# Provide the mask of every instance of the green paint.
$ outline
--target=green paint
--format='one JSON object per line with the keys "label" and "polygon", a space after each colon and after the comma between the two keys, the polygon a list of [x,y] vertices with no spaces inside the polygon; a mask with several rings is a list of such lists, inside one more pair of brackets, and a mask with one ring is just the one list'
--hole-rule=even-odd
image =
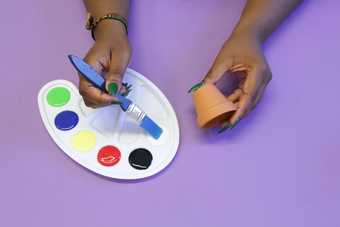
{"label": "green paint", "polygon": [[68,103],[68,102],[70,99],[71,94],[70,94],[69,90],[64,87],[54,87],[48,92],[47,97],[47,101],[49,105],[55,107],[59,107],[63,106]]}
{"label": "green paint", "polygon": [[194,85],[189,89],[188,93],[190,93],[197,90],[198,89],[203,85],[203,82],[200,82]]}
{"label": "green paint", "polygon": [[108,90],[109,94],[114,95],[116,95],[118,88],[118,87],[117,83],[113,82],[108,85]]}

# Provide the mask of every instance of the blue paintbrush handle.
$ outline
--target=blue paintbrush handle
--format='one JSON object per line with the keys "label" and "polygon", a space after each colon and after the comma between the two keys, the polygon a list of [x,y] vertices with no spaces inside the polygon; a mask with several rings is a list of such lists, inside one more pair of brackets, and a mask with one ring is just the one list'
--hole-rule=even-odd
{"label": "blue paintbrush handle", "polygon": [[117,97],[121,104],[120,105],[123,110],[133,119],[146,131],[154,138],[157,139],[160,137],[163,131],[162,128],[157,125],[142,109],[127,98],[121,95],[117,95]]}
{"label": "blue paintbrush handle", "polygon": [[68,57],[70,60],[72,64],[78,72],[90,82],[97,87],[102,90],[105,91],[105,81],[91,66],[86,63],[80,58],[74,55],[68,55]]}

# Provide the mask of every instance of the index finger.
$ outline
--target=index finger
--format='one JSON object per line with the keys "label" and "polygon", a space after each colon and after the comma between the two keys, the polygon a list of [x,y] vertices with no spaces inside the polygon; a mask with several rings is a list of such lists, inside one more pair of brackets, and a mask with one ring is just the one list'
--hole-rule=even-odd
{"label": "index finger", "polygon": [[97,106],[105,106],[120,102],[118,100],[118,99],[102,91],[95,87],[91,87],[87,90],[88,98]]}
{"label": "index finger", "polygon": [[257,70],[254,70],[249,72],[245,79],[244,84],[240,86],[240,89],[242,93],[238,104],[239,108],[238,109],[233,115],[230,119],[230,123],[233,125],[236,123],[246,115],[251,108],[252,106],[253,100],[255,96],[258,85],[256,78]]}
{"label": "index finger", "polygon": [[244,116],[247,112],[251,105],[252,98],[251,97],[249,94],[243,94],[241,97],[239,102],[238,105],[239,108],[236,111],[232,116],[230,119],[230,124],[234,125],[236,123],[242,118],[244,117]]}

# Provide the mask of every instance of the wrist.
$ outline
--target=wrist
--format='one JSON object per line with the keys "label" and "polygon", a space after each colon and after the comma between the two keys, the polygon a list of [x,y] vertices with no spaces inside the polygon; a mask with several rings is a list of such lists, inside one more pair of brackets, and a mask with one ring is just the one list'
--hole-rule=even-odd
{"label": "wrist", "polygon": [[127,39],[127,37],[126,30],[124,26],[121,22],[114,20],[102,20],[96,27],[94,31],[94,34],[95,40],[100,41],[106,41],[104,42],[110,41],[108,42],[114,41],[118,39]]}
{"label": "wrist", "polygon": [[257,27],[257,26],[250,24],[246,24],[239,22],[237,26],[234,29],[232,33],[233,36],[236,36],[247,37],[247,38],[259,43],[261,45],[263,44],[264,40],[262,33]]}

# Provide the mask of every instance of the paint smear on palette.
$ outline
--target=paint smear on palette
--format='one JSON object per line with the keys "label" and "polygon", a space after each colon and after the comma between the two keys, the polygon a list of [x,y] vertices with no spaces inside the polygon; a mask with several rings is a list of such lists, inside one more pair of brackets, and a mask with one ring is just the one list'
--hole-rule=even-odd
{"label": "paint smear on palette", "polygon": [[114,136],[119,129],[119,118],[121,113],[120,108],[119,106],[115,105],[111,106],[110,106],[98,109],[98,111],[91,122],[90,125],[95,129],[101,134],[106,137],[110,138]]}
{"label": "paint smear on palette", "polygon": [[[157,123],[166,121],[167,118],[166,107],[162,101],[152,93],[149,90],[149,89],[144,86],[140,86],[140,94],[143,94],[143,98],[140,100],[138,100],[137,105],[139,105],[150,117],[152,119]],[[163,108],[155,108],[155,106],[159,107],[160,106],[165,107]],[[143,102],[139,104],[139,101]]]}
{"label": "paint smear on palette", "polygon": [[144,132],[142,128],[131,119],[127,116],[124,117],[126,118],[124,118],[121,131],[119,133],[119,141],[126,144],[130,144],[137,141]]}

